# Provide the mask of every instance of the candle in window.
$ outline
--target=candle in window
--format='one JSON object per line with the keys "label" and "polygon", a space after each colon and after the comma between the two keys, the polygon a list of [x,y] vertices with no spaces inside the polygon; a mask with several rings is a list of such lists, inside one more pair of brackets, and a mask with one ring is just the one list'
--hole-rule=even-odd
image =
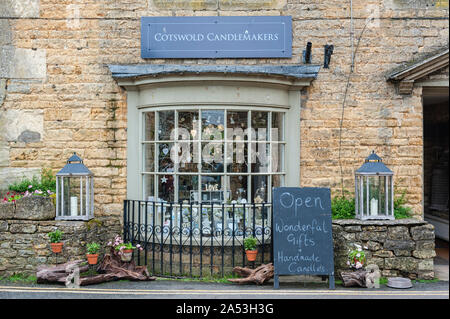
{"label": "candle in window", "polygon": [[378,212],[378,200],[374,198],[372,198],[370,202],[370,216],[377,216]]}
{"label": "candle in window", "polygon": [[71,198],[70,196],[71,208],[71,216],[77,216],[78,214],[78,198],[76,196],[72,196]]}

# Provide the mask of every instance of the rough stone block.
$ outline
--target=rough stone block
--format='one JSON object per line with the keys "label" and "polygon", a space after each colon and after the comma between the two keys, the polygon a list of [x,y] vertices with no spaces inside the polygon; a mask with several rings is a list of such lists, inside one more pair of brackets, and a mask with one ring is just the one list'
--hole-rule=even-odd
{"label": "rough stone block", "polygon": [[416,241],[416,250],[434,250],[435,248],[435,242],[432,240],[427,240],[425,241]]}
{"label": "rough stone block", "polygon": [[352,225],[354,226],[348,226],[344,227],[344,230],[347,232],[353,233],[354,232],[361,232],[361,226],[357,225]]}
{"label": "rough stone block", "polygon": [[416,240],[434,240],[435,236],[434,231],[434,226],[431,224],[425,224],[427,225],[412,227],[411,230],[411,234],[413,239]]}
{"label": "rough stone block", "polygon": [[372,251],[376,251],[381,249],[382,247],[380,243],[372,241],[370,241],[364,246],[368,247],[366,248]]}
{"label": "rough stone block", "polygon": [[364,228],[363,226],[363,231],[378,232],[384,232],[388,229],[387,228],[386,226],[365,226]]}
{"label": "rough stone block", "polygon": [[434,271],[419,271],[418,274],[418,279],[429,280],[431,280],[435,278],[435,274]]}
{"label": "rough stone block", "polygon": [[10,46],[3,46],[0,50],[0,61],[2,65],[0,69],[0,77],[18,79],[44,79],[46,76],[46,51],[42,49],[35,49],[37,50],[22,48],[17,48]]}
{"label": "rough stone block", "polygon": [[278,9],[283,8],[286,4],[288,0],[218,0],[220,10],[247,10],[251,9],[253,10],[258,9],[262,9],[266,10],[271,9]]}
{"label": "rough stone block", "polygon": [[357,238],[362,241],[372,241],[383,242],[385,241],[387,236],[385,232],[371,231],[362,231],[361,233],[357,233]]}
{"label": "rough stone block", "polygon": [[40,0],[2,0],[0,3],[0,17],[13,18],[35,18],[39,17],[40,5]]}
{"label": "rough stone block", "polygon": [[216,10],[218,7],[218,0],[151,0],[151,4],[156,8],[161,9],[172,9],[205,10]]}
{"label": "rough stone block", "polygon": [[407,257],[411,256],[411,251],[409,250],[394,249],[393,251],[395,256],[403,257]]}
{"label": "rough stone block", "polygon": [[14,203],[6,203],[0,202],[0,219],[4,219],[3,220],[7,219],[11,219],[14,217],[15,211],[15,207]]}
{"label": "rough stone block", "polygon": [[414,250],[412,253],[413,256],[417,258],[422,259],[432,258],[436,256],[436,253],[434,249],[429,249],[425,250]]}
{"label": "rough stone block", "polygon": [[384,249],[389,250],[412,250],[415,248],[415,244],[414,241],[394,240],[386,240],[384,244]]}
{"label": "rough stone block", "polygon": [[10,232],[14,234],[15,233],[35,233],[37,228],[36,225],[32,224],[23,224],[19,223],[17,224],[11,224],[9,228]]}
{"label": "rough stone block", "polygon": [[50,220],[56,218],[56,213],[52,198],[39,196],[31,196],[29,197],[24,197],[16,201],[16,208],[15,219],[34,220]]}
{"label": "rough stone block", "polygon": [[420,271],[433,271],[434,269],[434,263],[433,259],[425,259],[423,260],[419,260],[418,262],[417,269]]}
{"label": "rough stone block", "polygon": [[418,260],[412,257],[396,257],[394,258],[386,258],[384,259],[385,265],[384,265],[386,269],[391,270],[389,269],[394,269],[402,271],[413,272],[417,270],[418,266]]}
{"label": "rough stone block", "polygon": [[1,221],[0,224],[0,232],[4,232],[8,231],[8,222],[6,221]]}
{"label": "rough stone block", "polygon": [[389,258],[394,256],[394,253],[392,251],[384,250],[379,250],[381,251],[377,251],[373,253],[373,255],[374,257]]}
{"label": "rough stone block", "polygon": [[19,137],[25,131],[28,131],[28,135],[33,132],[39,134],[39,136],[43,136],[44,131],[43,118],[43,110],[25,110],[9,109],[4,111],[0,111],[0,139],[3,136],[6,141],[17,141]]}
{"label": "rough stone block", "polygon": [[402,226],[398,226],[396,227],[389,227],[387,231],[387,237],[388,239],[399,240],[408,240],[410,239],[410,235],[407,227]]}

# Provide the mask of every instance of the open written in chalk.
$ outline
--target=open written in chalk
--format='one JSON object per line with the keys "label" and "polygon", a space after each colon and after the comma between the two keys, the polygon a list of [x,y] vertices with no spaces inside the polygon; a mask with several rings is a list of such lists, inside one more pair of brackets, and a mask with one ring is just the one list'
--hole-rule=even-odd
{"label": "open written in chalk", "polygon": [[279,275],[328,275],[330,288],[334,290],[334,270],[330,192],[330,188],[309,188],[281,187],[273,189],[273,232],[274,266],[274,287],[279,288]]}

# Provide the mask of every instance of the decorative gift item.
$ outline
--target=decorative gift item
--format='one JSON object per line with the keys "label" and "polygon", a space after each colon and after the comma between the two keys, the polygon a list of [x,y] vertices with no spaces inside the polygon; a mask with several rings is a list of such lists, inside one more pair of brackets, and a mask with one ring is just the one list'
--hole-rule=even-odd
{"label": "decorative gift item", "polygon": [[47,234],[50,240],[51,246],[52,251],[55,253],[61,253],[63,244],[61,241],[62,235],[63,233],[59,230],[58,229],[54,231]]}
{"label": "decorative gift item", "polygon": [[131,242],[126,243],[125,244],[123,240],[120,236],[116,236],[113,242],[108,243],[108,246],[112,246],[118,253],[120,256],[122,261],[127,262],[131,261],[132,257],[132,254],[134,249],[138,249],[143,250],[143,248],[138,244],[134,247]]}
{"label": "decorative gift item", "polygon": [[257,256],[258,251],[257,248],[257,239],[251,236],[249,237],[244,239],[244,247],[248,261],[255,261]]}
{"label": "decorative gift item", "polygon": [[355,245],[356,249],[351,250],[348,255],[347,265],[352,268],[358,270],[362,269],[366,263],[366,258],[365,254],[360,245],[356,244]]}
{"label": "decorative gift item", "polygon": [[83,160],[74,153],[67,161],[67,163],[56,175],[56,220],[88,220],[93,218],[94,214],[94,188],[93,173],[83,164]]}
{"label": "decorative gift item", "polygon": [[94,242],[87,244],[87,254],[86,254],[88,262],[90,265],[94,265],[97,264],[98,258],[98,254],[100,247],[100,246],[98,243]]}
{"label": "decorative gift item", "polygon": [[382,163],[382,159],[373,151],[366,159],[364,164],[355,172],[355,204],[356,218],[364,220],[369,219],[394,219],[394,195],[393,172]]}

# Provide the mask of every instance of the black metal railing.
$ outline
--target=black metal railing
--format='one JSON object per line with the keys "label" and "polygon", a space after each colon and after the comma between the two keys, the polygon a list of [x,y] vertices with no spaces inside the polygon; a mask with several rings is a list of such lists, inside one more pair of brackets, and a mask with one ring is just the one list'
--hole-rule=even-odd
{"label": "black metal railing", "polygon": [[[178,203],[132,200],[124,200],[124,222],[123,237],[126,242],[130,242],[134,245],[140,244],[143,250],[135,250],[134,258],[137,265],[146,265],[152,274],[165,276],[192,277],[216,276],[221,277],[231,274],[232,268],[236,266],[249,267],[255,267],[261,264],[273,261],[272,240],[272,205],[268,203],[236,204],[216,203]],[[256,237],[258,244],[258,256],[256,262],[247,262],[243,245],[244,239],[250,236]]]}

